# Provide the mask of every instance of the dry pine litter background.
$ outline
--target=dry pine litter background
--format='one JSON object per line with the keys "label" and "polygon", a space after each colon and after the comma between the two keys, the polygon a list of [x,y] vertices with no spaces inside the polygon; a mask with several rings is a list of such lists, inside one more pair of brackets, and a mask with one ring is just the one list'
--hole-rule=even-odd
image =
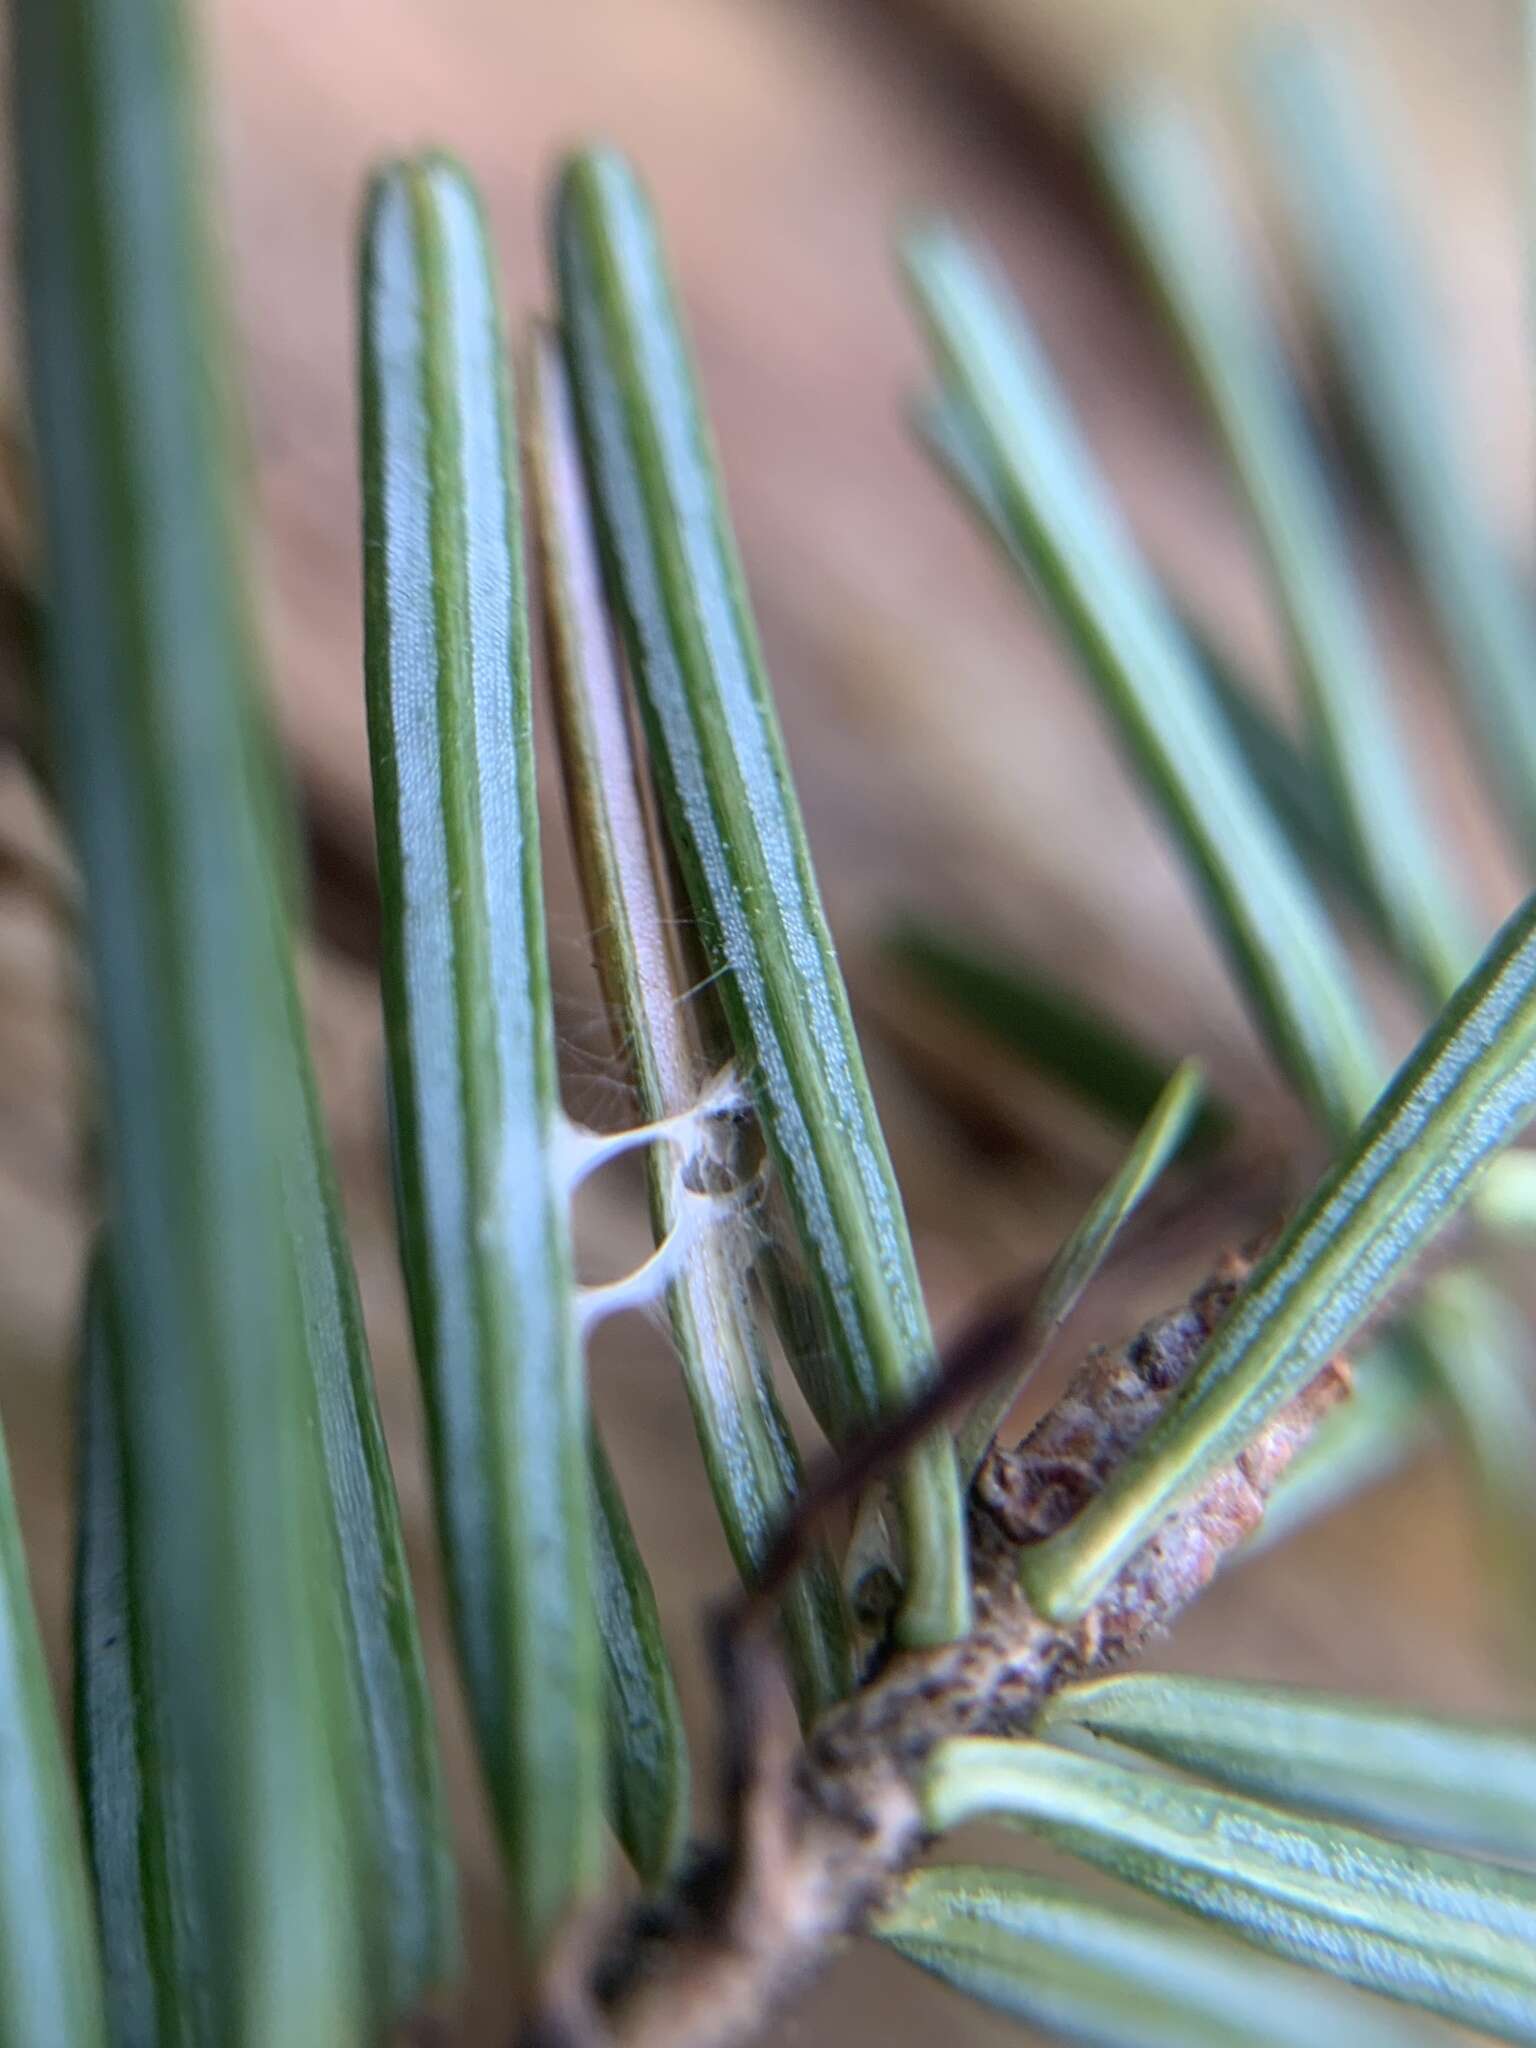
{"label": "dry pine litter background", "polygon": [[[377,1001],[370,973],[355,488],[351,244],[365,166],[428,137],[451,141],[483,183],[514,308],[543,293],[539,217],[548,162],[576,134],[607,133],[635,155],[655,191],[689,310],[818,864],[847,964],[938,1327],[1050,1247],[1111,1156],[1103,1138],[967,1056],[914,1066],[924,1021],[878,970],[869,941],[894,903],[915,903],[1017,941],[1126,1013],[1163,1049],[1206,1054],[1219,1087],[1253,1105],[1280,1161],[1296,1136],[1173,872],[1057,654],[906,440],[899,411],[917,356],[888,268],[889,227],[911,204],[938,201],[973,220],[1005,257],[1148,544],[1238,647],[1279,673],[1259,585],[1193,408],[1091,202],[1074,149],[1076,119],[1109,71],[1161,60],[1211,81],[1225,6],[946,0],[898,8],[861,0],[569,0],[562,7],[409,0],[213,0],[212,84],[271,588],[268,628],[285,727],[324,826],[327,932],[309,986],[416,1569],[437,1650],[441,1619],[382,1165]],[[66,1580],[64,1385],[88,1166],[74,1154],[79,996],[62,939],[68,879],[12,757],[0,757],[0,1353],[5,1411],[42,1607],[60,1649]],[[1504,1704],[1490,1627],[1452,1594],[1468,1563],[1454,1481],[1435,1463],[1388,1487],[1213,1592],[1180,1631],[1181,1666],[1322,1683],[1471,1712]],[[1350,8],[1398,100],[1396,140],[1438,259],[1458,373],[1496,510],[1520,539],[1525,488],[1512,11],[1485,0],[1450,11],[1400,3]],[[694,1627],[702,1601],[729,1580],[678,1387],[658,1338],[632,1318],[602,1337],[595,1386],[698,1722],[708,1710]],[[872,1951],[822,1985],[787,2027],[797,2039],[1019,2039]],[[473,1993],[465,2037],[494,2039],[508,2006],[494,1858],[472,1785],[462,1715],[437,1657],[463,1837]],[[552,832],[555,957],[578,1110],[616,1117],[576,895]],[[1193,1247],[1172,1270],[1133,1265],[1099,1292],[1076,1338],[1117,1334],[1195,1281],[1208,1258]],[[594,1278],[628,1266],[644,1225],[636,1185],[615,1174],[583,1197],[582,1232]],[[1393,656],[1426,726],[1439,717],[1418,620],[1376,565]],[[1233,1195],[1229,1239],[1285,1198],[1280,1165]],[[1439,796],[1503,890],[1451,752]],[[7,558],[26,569],[25,508],[6,506]]]}

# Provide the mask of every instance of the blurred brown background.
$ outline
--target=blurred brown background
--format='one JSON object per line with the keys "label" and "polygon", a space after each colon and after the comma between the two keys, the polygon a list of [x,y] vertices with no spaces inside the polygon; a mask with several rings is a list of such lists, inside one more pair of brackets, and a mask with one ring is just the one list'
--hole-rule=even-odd
{"label": "blurred brown background", "polygon": [[[1199,1050],[1285,1158],[1296,1136],[1175,873],[1050,639],[907,441],[901,416],[921,363],[889,266],[891,228],[913,209],[944,206],[984,232],[1004,256],[1155,559],[1259,671],[1283,680],[1263,593],[1218,466],[1097,207],[1077,143],[1083,111],[1115,73],[1170,68],[1220,111],[1231,39],[1251,9],[1226,0],[535,0],[214,0],[208,10],[212,119],[252,430],[271,664],[284,727],[324,830],[321,945],[310,971],[315,1028],[351,1202],[381,1384],[435,1645],[442,1643],[414,1386],[404,1344],[383,1173],[377,993],[365,964],[369,831],[361,683],[353,370],[353,233],[364,176],[379,156],[440,141],[464,157],[487,194],[514,328],[548,297],[541,219],[552,160],[573,139],[602,134],[635,154],[658,200],[693,329],[794,764],[941,1328],[1048,1246],[1109,1157],[1104,1134],[1070,1124],[967,1056],[958,1093],[942,1032],[879,972],[870,944],[892,908],[916,904],[1021,945],[1173,1053]],[[88,1176],[79,1145],[81,992],[67,953],[69,880],[14,754],[0,755],[0,1392],[40,1590],[60,1658],[67,1577],[67,1370]],[[1312,10],[1354,33],[1389,95],[1383,114],[1436,267],[1458,388],[1492,502],[1512,541],[1524,545],[1529,493],[1515,8],[1498,0],[1339,0]],[[1220,1587],[1179,1635],[1177,1659],[1245,1675],[1304,1677],[1460,1709],[1505,1698],[1486,1616],[1457,1593],[1469,1561],[1454,1478],[1434,1460]],[[663,1343],[633,1319],[604,1334],[595,1364],[599,1395],[708,1753],[694,1618],[726,1570]],[[783,2032],[787,2041],[1017,2040],[877,1956],[844,1963]],[[621,1115],[549,777],[552,921],[575,1111],[598,1121]],[[437,1658],[463,1822],[476,1980],[452,2038],[495,2039],[509,1997],[494,1872],[446,1660]],[[1422,625],[1372,533],[1360,533],[1392,651],[1427,737],[1442,726]],[[620,1270],[639,1241],[634,1185],[617,1176],[583,1199],[584,1255],[593,1278]],[[1439,801],[1487,875],[1489,922],[1510,900],[1455,749],[1434,745]],[[1198,1275],[1195,1249],[1171,1273],[1135,1268],[1089,1307],[1080,1334],[1105,1335]],[[1284,1175],[1241,1192],[1249,1208],[1284,1199]]]}

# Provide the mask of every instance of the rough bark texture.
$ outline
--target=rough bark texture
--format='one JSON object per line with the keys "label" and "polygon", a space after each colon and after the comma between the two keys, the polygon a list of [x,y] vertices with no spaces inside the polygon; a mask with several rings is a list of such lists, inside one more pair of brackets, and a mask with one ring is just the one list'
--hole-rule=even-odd
{"label": "rough bark texture", "polygon": [[1056,1404],[1013,1451],[992,1450],[975,1479],[969,1511],[976,1624],[968,1638],[937,1649],[893,1656],[858,1694],[824,1718],[801,1747],[768,1651],[756,1641],[726,1646],[724,1698],[732,1837],[724,1851],[702,1858],[670,1899],[637,1915],[621,1932],[590,1987],[572,1985],[535,2026],[535,2040],[594,2048],[725,2048],[748,2041],[861,1921],[924,1845],[920,1782],[936,1744],[963,1735],[1026,1736],[1042,1703],[1063,1685],[1133,1658],[1209,1584],[1228,1554],[1258,1527],[1271,1488],[1324,1414],[1349,1392],[1349,1365],[1337,1358],[1165,1524],[1078,1622],[1056,1625],[1033,1612],[1019,1585],[1019,1550],[1061,1529],[1101,1487],[1186,1380],[1207,1338],[1232,1303],[1251,1262],[1235,1255],[1185,1304],[1151,1321],[1124,1348],[1091,1352]]}

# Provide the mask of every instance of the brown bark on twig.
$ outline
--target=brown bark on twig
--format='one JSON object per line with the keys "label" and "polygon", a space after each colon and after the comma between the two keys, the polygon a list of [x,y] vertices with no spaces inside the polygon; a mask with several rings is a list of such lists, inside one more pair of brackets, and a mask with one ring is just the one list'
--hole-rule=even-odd
{"label": "brown bark on twig", "polygon": [[1063,1684],[1124,1662],[1170,1625],[1260,1521],[1271,1488],[1322,1417],[1350,1388],[1348,1364],[1335,1359],[1130,1560],[1102,1598],[1074,1624],[1049,1623],[1031,1609],[1019,1585],[1019,1550],[1064,1526],[1094,1494],[1176,1394],[1250,1268],[1235,1256],[1185,1305],[1153,1320],[1124,1348],[1091,1353],[1056,1404],[1013,1452],[991,1451],[972,1487],[969,1516],[976,1624],[963,1641],[891,1658],[858,1694],[826,1715],[802,1745],[766,1633],[726,1626],[718,1644],[726,1749],[728,1845],[701,1859],[669,1898],[635,1912],[575,1989],[568,1955],[562,1997],[537,2022],[528,2040],[555,2048],[731,2048],[756,2038],[772,2015],[863,1921],[924,1847],[921,1776],[936,1744],[962,1734],[1026,1735],[1043,1702]]}

